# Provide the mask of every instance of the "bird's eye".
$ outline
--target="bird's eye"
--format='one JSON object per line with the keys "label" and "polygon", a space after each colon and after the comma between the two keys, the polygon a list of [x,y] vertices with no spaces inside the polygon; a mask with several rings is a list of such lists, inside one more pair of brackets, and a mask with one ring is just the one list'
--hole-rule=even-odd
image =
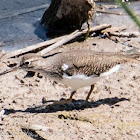
{"label": "bird's eye", "polygon": [[30,65],[31,62],[27,61],[23,63],[26,65]]}

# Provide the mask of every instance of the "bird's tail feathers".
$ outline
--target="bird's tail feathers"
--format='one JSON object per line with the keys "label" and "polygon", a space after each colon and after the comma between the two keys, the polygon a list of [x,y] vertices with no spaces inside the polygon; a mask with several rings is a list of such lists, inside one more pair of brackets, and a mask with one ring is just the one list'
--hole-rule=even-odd
{"label": "bird's tail feathers", "polygon": [[140,62],[140,51],[137,49],[132,49],[126,52],[125,51],[125,55],[128,57],[126,58],[130,58],[133,62]]}

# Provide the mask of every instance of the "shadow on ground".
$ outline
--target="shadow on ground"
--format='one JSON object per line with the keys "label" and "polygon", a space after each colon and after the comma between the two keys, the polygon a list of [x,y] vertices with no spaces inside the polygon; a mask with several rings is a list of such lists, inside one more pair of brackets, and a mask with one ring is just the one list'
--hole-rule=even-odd
{"label": "shadow on ground", "polygon": [[[72,103],[66,104],[61,104],[57,105],[59,104],[52,105],[54,104],[45,105],[45,104],[38,106],[27,108],[27,109],[23,111],[23,110],[6,109],[5,110],[5,115],[7,115],[18,112],[22,112],[35,113],[51,113],[59,111],[63,111],[66,110],[64,111],[80,110],[84,110],[86,108],[95,108],[101,105],[104,105],[105,104],[110,106],[113,107],[113,105],[118,106],[120,105],[115,105],[116,103],[124,101],[129,101],[129,99],[125,98],[119,98],[115,97],[113,98],[109,98],[101,99],[95,102],[91,101],[92,102],[87,102],[89,103],[85,106],[82,106],[82,105],[84,102],[84,100],[73,100]],[[47,103],[50,102],[56,102],[51,100],[52,101],[47,101]]]}

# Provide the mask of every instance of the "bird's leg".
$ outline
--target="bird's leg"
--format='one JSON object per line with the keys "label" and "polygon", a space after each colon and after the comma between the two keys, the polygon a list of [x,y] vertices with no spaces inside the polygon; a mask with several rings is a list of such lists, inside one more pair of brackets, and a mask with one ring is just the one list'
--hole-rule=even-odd
{"label": "bird's leg", "polygon": [[87,106],[88,100],[91,94],[94,89],[94,83],[93,86],[92,84],[89,92],[83,105],[85,106],[86,104]]}
{"label": "bird's leg", "polygon": [[52,104],[63,104],[72,102],[72,98],[73,96],[76,92],[77,91],[72,91],[70,96],[69,99],[60,101],[55,102]]}
{"label": "bird's leg", "polygon": [[46,106],[51,105],[63,104],[72,102],[72,98],[73,96],[76,92],[77,91],[72,91],[70,96],[69,99],[65,100],[55,101],[54,100],[52,104],[50,104],[46,103],[40,106],[37,107],[42,107]]}

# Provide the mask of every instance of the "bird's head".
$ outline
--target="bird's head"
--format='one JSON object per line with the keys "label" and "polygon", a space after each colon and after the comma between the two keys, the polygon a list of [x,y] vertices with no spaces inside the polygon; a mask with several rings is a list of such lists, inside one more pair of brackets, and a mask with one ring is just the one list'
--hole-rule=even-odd
{"label": "bird's head", "polygon": [[30,54],[28,54],[26,55],[21,58],[19,68],[29,71],[31,70],[36,71],[36,65],[41,62],[42,57],[41,57],[38,55]]}

